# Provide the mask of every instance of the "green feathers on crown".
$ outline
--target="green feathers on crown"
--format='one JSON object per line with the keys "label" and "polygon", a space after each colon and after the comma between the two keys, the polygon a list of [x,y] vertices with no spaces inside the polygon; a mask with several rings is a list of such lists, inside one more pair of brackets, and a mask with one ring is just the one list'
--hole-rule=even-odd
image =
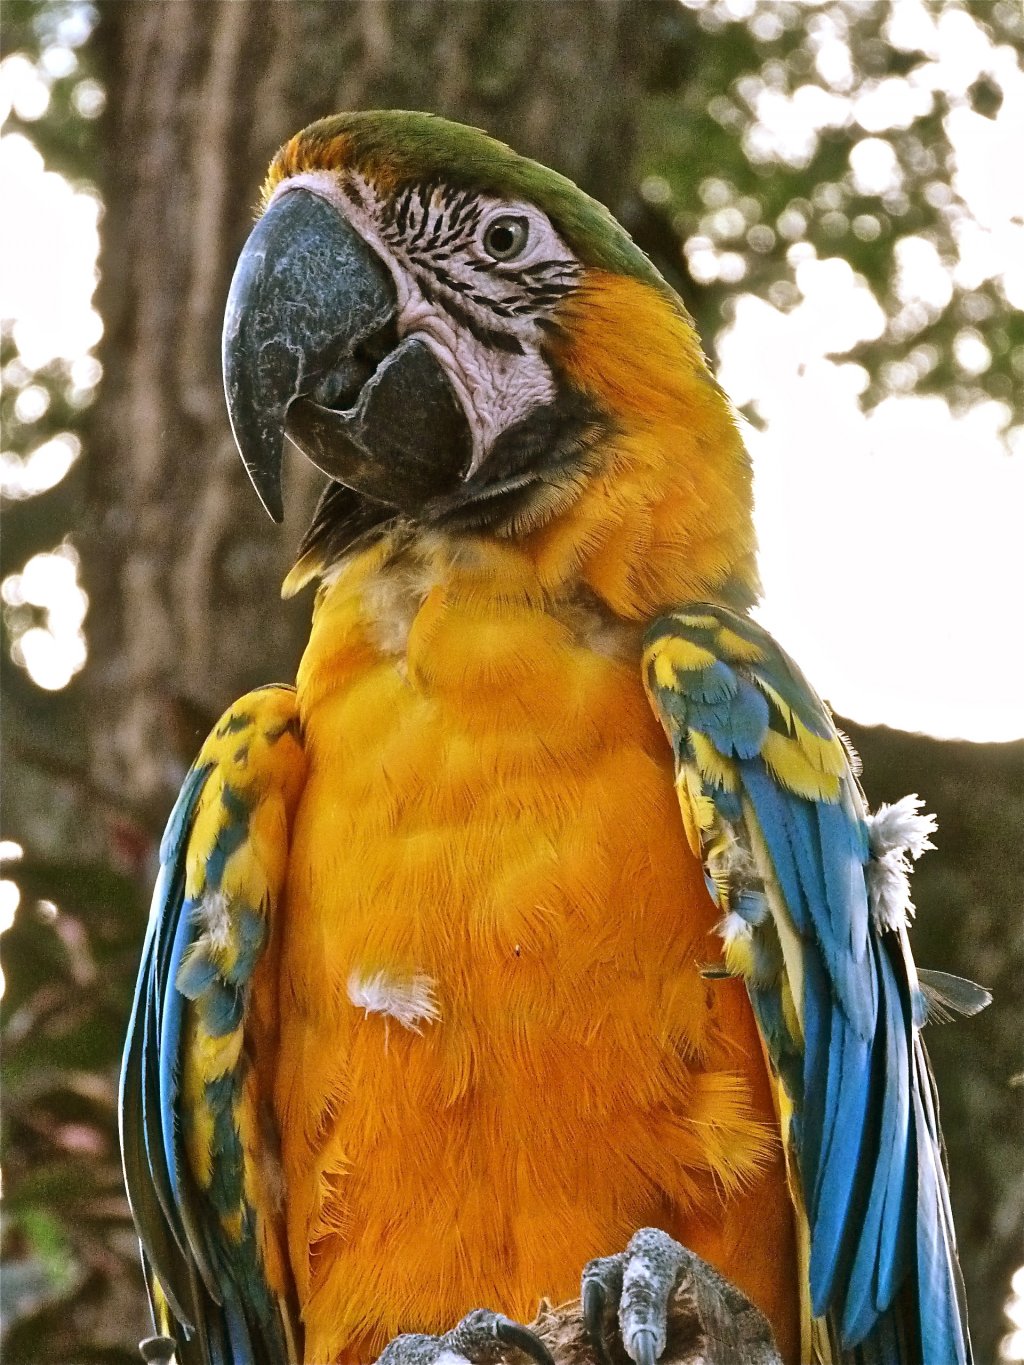
{"label": "green feathers on crown", "polygon": [[396,183],[441,180],[500,198],[528,200],[546,212],[555,228],[585,265],[639,278],[670,294],[667,284],[609,211],[566,177],[518,153],[481,130],[421,112],[388,110],[345,113],[326,118],[307,127],[290,146],[296,146],[301,163],[327,165],[331,146],[341,137],[347,144],[346,164],[371,176],[392,179]]}

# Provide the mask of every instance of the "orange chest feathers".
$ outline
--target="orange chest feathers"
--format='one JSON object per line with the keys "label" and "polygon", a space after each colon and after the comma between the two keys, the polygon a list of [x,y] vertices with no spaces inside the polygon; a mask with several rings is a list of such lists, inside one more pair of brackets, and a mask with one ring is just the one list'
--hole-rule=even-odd
{"label": "orange chest feathers", "polygon": [[760,1054],[737,983],[706,982],[698,966],[717,954],[702,872],[686,846],[673,786],[671,753],[642,693],[638,637],[610,643],[581,620],[558,619],[523,585],[434,584],[395,625],[393,605],[374,599],[372,562],[330,587],[321,603],[298,685],[311,771],[295,824],[278,971],[281,1029],[274,1103],[282,1138],[289,1248],[306,1325],[306,1359],[370,1358],[398,1330],[443,1331],[469,1308],[486,1304],[529,1320],[539,1295],[571,1297],[586,1259],[620,1249],[636,1226],[685,1216],[751,1179],[766,1154],[766,1108]]}

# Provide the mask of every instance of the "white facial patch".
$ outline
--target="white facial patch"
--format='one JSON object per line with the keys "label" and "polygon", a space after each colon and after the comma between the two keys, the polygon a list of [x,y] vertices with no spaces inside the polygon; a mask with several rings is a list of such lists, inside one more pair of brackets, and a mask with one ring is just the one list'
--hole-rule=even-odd
{"label": "white facial patch", "polygon": [[556,391],[550,371],[536,346],[524,347],[523,355],[511,355],[495,350],[456,323],[421,296],[413,283],[399,315],[399,334],[421,336],[443,366],[469,422],[472,435],[472,457],[467,476],[479,469],[497,437],[536,407],[553,401]]}
{"label": "white facial patch", "polygon": [[355,969],[347,982],[347,995],[352,1004],[367,1014],[376,1013],[395,1019],[405,1028],[418,1034],[423,1032],[422,1026],[440,1021],[441,1015],[435,993],[435,982],[427,974],[417,974],[406,980],[391,978],[383,971],[365,976]]}
{"label": "white facial patch", "polygon": [[[508,202],[442,186],[405,188],[394,198],[381,195],[369,181],[358,175],[343,177],[327,171],[309,171],[293,176],[278,185],[271,200],[299,186],[331,202],[376,252],[392,274],[398,299],[398,335],[419,337],[441,363],[469,421],[473,446],[467,477],[480,468],[497,438],[537,407],[551,402],[557,394],[553,376],[542,354],[543,327],[538,323],[578,280],[583,268],[540,210],[527,202]],[[513,258],[497,260],[485,249],[489,231],[512,219],[525,235],[525,246]]]}

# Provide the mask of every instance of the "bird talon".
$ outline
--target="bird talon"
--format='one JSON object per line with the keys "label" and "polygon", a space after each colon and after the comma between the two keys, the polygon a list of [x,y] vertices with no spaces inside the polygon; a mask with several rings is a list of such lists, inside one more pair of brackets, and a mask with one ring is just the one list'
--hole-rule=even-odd
{"label": "bird talon", "polygon": [[377,1365],[436,1365],[441,1360],[459,1357],[473,1365],[491,1365],[501,1354],[501,1346],[512,1346],[528,1355],[538,1365],[554,1365],[553,1358],[544,1343],[533,1331],[501,1314],[485,1309],[476,1309],[467,1314],[448,1332],[440,1336],[412,1334],[397,1337],[390,1342],[378,1360]]}
{"label": "bird talon", "polygon": [[623,1254],[591,1260],[582,1272],[580,1298],[584,1328],[599,1365],[612,1365],[609,1318],[615,1314],[620,1348],[635,1365],[657,1365],[667,1348],[670,1331],[670,1304],[676,1303],[679,1319],[676,1325],[707,1336],[709,1322],[713,1322],[714,1353],[707,1356],[709,1365],[782,1365],[768,1321],[738,1288],[728,1282],[717,1270],[658,1228],[641,1228],[631,1239]]}
{"label": "bird talon", "polygon": [[537,1335],[528,1328],[508,1318],[498,1315],[495,1320],[494,1331],[500,1341],[516,1347],[531,1357],[539,1365],[554,1365],[553,1358],[545,1345]]}
{"label": "bird talon", "polygon": [[624,1340],[628,1354],[639,1365],[656,1365],[660,1354],[657,1344],[657,1335],[652,1328],[638,1328],[632,1334],[628,1341]]}
{"label": "bird talon", "polygon": [[622,1278],[625,1258],[621,1255],[593,1259],[584,1268],[581,1279],[581,1303],[586,1334],[600,1365],[613,1365],[606,1340],[608,1328],[607,1317],[617,1311],[622,1289]]}
{"label": "bird talon", "polygon": [[613,1365],[604,1338],[604,1313],[607,1300],[604,1288],[598,1279],[584,1279],[581,1294],[582,1310],[587,1337],[591,1346],[601,1365]]}
{"label": "bird talon", "polygon": [[155,1335],[144,1339],[139,1342],[139,1351],[147,1365],[175,1365],[176,1342],[171,1338],[163,1335]]}

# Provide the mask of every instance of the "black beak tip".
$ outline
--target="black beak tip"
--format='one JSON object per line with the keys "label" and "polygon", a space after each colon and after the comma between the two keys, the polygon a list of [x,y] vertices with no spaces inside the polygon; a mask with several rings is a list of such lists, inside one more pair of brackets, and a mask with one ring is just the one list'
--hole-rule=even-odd
{"label": "black beak tip", "polygon": [[228,294],[222,342],[225,393],[235,441],[261,502],[275,523],[283,520],[281,477],[285,428],[293,401],[309,394],[343,362],[347,363],[362,341],[377,334],[396,314],[395,286],[383,262],[332,204],[299,186],[276,198],[254,227],[238,259]]}
{"label": "black beak tip", "polygon": [[230,353],[226,345],[224,372],[228,414],[233,437],[251,482],[263,506],[274,522],[283,522],[283,504],[281,471],[284,439],[284,413],[278,413],[276,404],[266,413],[254,405],[240,400],[238,395],[243,386]]}
{"label": "black beak tip", "polygon": [[256,491],[264,508],[275,524],[281,524],[284,519],[284,512],[282,495],[280,487],[274,490],[256,487]]}

